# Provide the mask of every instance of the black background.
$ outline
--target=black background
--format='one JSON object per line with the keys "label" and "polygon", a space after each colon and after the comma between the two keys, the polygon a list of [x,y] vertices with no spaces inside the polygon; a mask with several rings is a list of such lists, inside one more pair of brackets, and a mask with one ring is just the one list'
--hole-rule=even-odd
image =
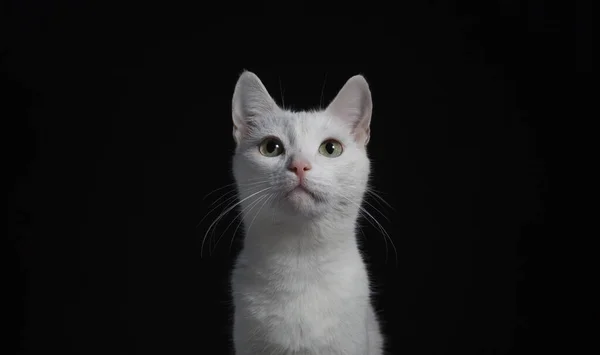
{"label": "black background", "polygon": [[[389,221],[367,206],[392,237],[397,250],[397,265],[391,245],[387,255],[382,235],[363,220],[362,243],[377,292],[375,303],[381,311],[390,354],[529,354],[564,343],[539,333],[548,318],[539,284],[545,281],[534,261],[537,243],[549,233],[547,204],[554,118],[563,110],[556,86],[570,79],[556,68],[573,67],[573,29],[584,31],[588,27],[565,20],[566,10],[543,1],[490,3],[484,2],[400,4],[378,10],[345,4],[362,16],[334,17],[324,5],[310,10],[300,5],[284,9],[279,5],[166,5],[112,6],[76,1],[17,1],[3,5],[2,108],[8,168],[15,178],[8,264],[9,275],[10,353],[29,354],[227,354],[230,335],[228,277],[237,248],[229,249],[232,227],[212,255],[200,256],[200,244],[209,222],[197,225],[219,194],[205,195],[229,182],[232,149],[230,104],[235,82],[242,69],[254,70],[277,101],[298,110],[326,105],[351,75],[364,74],[371,86],[375,106],[369,152],[373,162],[373,185],[394,208],[380,208]],[[586,52],[577,52],[577,70],[590,66]],[[217,226],[217,235],[224,231],[234,215]],[[237,16],[224,17],[216,12],[236,10]]]}

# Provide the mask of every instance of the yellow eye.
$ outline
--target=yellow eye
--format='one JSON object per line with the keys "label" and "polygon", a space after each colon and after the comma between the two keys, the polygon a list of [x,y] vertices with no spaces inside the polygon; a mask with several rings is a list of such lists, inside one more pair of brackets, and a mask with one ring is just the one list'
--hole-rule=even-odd
{"label": "yellow eye", "polygon": [[338,141],[333,139],[328,139],[321,144],[319,148],[319,153],[325,156],[330,158],[334,158],[339,156],[342,154],[343,150],[342,144]]}
{"label": "yellow eye", "polygon": [[272,137],[270,137],[265,139],[260,143],[259,147],[259,151],[263,156],[270,157],[275,157],[281,155],[284,151],[283,145],[279,139]]}

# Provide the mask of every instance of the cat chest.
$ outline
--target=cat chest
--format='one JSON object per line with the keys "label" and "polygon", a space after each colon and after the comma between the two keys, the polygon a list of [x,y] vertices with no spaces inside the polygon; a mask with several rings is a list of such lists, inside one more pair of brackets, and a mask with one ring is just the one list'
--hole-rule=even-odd
{"label": "cat chest", "polygon": [[[276,341],[306,341],[311,339],[318,342],[324,334],[343,333],[351,334],[362,333],[369,304],[369,291],[365,273],[360,270],[340,270],[336,272],[317,272],[310,274],[300,268],[283,273],[273,273],[269,276],[261,275],[238,275],[237,286],[233,288],[237,320],[255,329],[261,329]],[[295,337],[289,338],[292,333]]]}

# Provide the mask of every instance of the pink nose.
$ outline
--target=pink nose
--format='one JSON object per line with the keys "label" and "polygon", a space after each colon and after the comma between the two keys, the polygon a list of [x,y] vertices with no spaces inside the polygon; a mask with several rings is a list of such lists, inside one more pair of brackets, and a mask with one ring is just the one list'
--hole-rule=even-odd
{"label": "pink nose", "polygon": [[296,160],[291,163],[288,169],[293,172],[301,179],[303,178],[307,171],[311,170],[311,164],[306,161],[300,160]]}

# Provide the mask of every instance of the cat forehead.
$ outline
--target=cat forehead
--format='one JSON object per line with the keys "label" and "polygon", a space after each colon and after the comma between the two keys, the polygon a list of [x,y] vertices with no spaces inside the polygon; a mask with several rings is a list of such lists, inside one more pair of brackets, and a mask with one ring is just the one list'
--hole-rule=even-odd
{"label": "cat forehead", "polygon": [[340,135],[342,136],[350,134],[350,128],[342,121],[321,111],[309,112],[293,112],[285,111],[275,115],[263,119],[257,126],[262,134],[268,134],[278,136],[282,135],[291,140],[306,138],[319,138],[323,135]]}

